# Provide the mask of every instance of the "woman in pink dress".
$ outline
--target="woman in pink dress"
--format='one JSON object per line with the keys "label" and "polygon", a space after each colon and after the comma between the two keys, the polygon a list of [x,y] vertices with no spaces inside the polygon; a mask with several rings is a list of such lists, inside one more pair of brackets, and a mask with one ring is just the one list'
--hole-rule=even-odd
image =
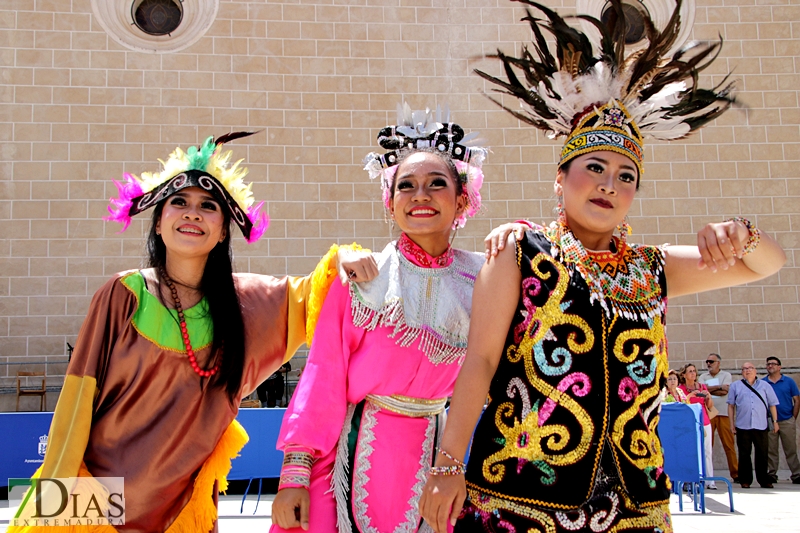
{"label": "woman in pink dress", "polygon": [[[697,371],[696,366],[690,363],[683,367],[683,372],[684,383],[678,386],[686,396],[688,403],[693,404],[699,404],[703,406],[704,451],[706,466],[706,477],[713,477],[712,436],[710,419],[708,413],[713,404],[711,396],[706,385],[697,381]],[[712,481],[706,483],[706,487],[713,490],[716,489],[716,484]]]}
{"label": "woman in pink dress", "polygon": [[442,427],[442,415],[465,353],[474,280],[483,263],[483,255],[450,248],[451,233],[479,208],[482,176],[479,166],[487,150],[463,145],[464,134],[459,125],[436,119],[430,111],[412,113],[407,105],[398,112],[398,125],[381,130],[379,140],[388,153],[368,155],[366,168],[373,177],[381,177],[385,205],[402,234],[375,257],[380,273],[371,282],[332,287],[326,298],[302,378],[285,415],[278,442],[285,455],[278,495],[273,504],[273,533],[300,528],[320,533],[417,531],[421,523],[418,501],[434,457],[437,434]]}

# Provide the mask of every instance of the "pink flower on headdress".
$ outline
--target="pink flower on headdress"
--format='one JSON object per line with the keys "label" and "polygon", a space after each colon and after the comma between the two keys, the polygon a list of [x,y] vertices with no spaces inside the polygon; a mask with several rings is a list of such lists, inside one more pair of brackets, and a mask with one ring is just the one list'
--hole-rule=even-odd
{"label": "pink flower on headdress", "polygon": [[382,199],[387,210],[390,210],[392,195],[392,187],[396,174],[398,166],[396,165],[391,167],[384,169],[381,176],[382,184]]}
{"label": "pink flower on headdress", "polygon": [[480,190],[483,184],[484,176],[481,167],[469,164],[462,161],[456,160],[454,162],[457,170],[461,177],[466,176],[466,181],[462,180],[467,204],[464,213],[454,222],[454,229],[464,227],[467,217],[473,217],[479,212],[481,205],[481,199]]}
{"label": "pink flower on headdress", "polygon": [[267,213],[260,211],[265,203],[262,201],[252,205],[248,211],[248,216],[253,225],[249,238],[245,239],[248,243],[252,243],[258,240],[266,231],[269,225],[269,217]]}
{"label": "pink flower on headdress", "polygon": [[124,173],[124,183],[113,180],[118,189],[119,194],[119,198],[110,198],[111,205],[108,206],[109,216],[103,217],[103,220],[117,222],[124,225],[118,234],[124,232],[129,226],[131,221],[130,212],[133,199],[141,196],[143,192],[139,183],[130,173]]}

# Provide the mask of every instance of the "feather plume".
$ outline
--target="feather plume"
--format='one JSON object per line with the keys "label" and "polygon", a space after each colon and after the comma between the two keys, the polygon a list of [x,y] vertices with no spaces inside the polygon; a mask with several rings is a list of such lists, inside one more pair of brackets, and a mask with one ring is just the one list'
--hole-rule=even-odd
{"label": "feather plume", "polygon": [[[553,10],[532,0],[513,0],[526,5],[526,14],[521,20],[529,24],[533,33],[532,42],[522,48],[518,58],[499,51],[486,57],[500,60],[505,77],[501,78],[480,70],[474,72],[493,85],[492,92],[514,96],[522,104],[520,109],[511,109],[498,98],[488,95],[489,99],[521,121],[547,132],[550,137],[568,136],[586,110],[616,99],[624,105],[644,136],[664,140],[680,139],[719,116],[735,103],[733,84],[727,78],[715,88],[704,89],[697,86],[698,74],[715,60],[722,46],[722,39],[709,43],[690,43],[669,57],[667,53],[674,45],[681,28],[680,0],[676,0],[676,7],[665,27],[659,30],[647,15],[643,13],[646,47],[626,53],[624,38],[628,26],[620,0],[610,0],[611,10],[606,23],[584,14],[573,17],[588,22],[601,33],[597,50],[588,37]],[[555,40],[554,47],[546,42],[545,32],[552,34]],[[530,8],[534,8],[544,16],[536,16]]]}
{"label": "feather plume", "polygon": [[123,177],[124,181],[121,183],[113,179],[113,181],[118,190],[119,198],[110,198],[110,204],[107,208],[110,215],[102,218],[107,221],[117,222],[124,225],[119,233],[124,232],[129,226],[131,222],[130,209],[132,205],[132,200],[142,195],[143,193],[141,186],[131,173],[125,173]]}
{"label": "feather plume", "polygon": [[237,139],[247,137],[255,134],[260,132],[262,130],[258,130],[254,131],[243,131],[233,132],[226,134],[220,136],[213,141],[215,145],[219,145],[227,143]]}

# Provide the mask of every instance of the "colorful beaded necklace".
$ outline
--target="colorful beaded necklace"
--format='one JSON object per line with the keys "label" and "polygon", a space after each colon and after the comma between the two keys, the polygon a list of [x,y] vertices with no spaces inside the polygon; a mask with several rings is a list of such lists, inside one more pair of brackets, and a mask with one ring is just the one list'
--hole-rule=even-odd
{"label": "colorful beaded necklace", "polygon": [[[657,261],[655,247],[638,248],[638,253],[632,253],[626,242],[627,228],[622,230],[619,237],[612,241],[617,249],[613,252],[589,252],[574,235],[567,224],[565,217],[560,216],[558,221],[550,225],[547,229],[548,237],[553,244],[551,255],[556,258],[560,252],[562,262],[573,265],[583,278],[590,290],[590,303],[598,301],[607,315],[617,314],[632,320],[639,319],[646,320],[664,310],[664,303],[660,297],[661,291],[658,280],[663,265]],[[657,271],[651,273],[649,265],[651,262]]]}
{"label": "colorful beaded necklace", "polygon": [[185,317],[180,299],[173,281],[167,274],[165,269],[161,268],[160,271],[161,277],[170,289],[174,304],[177,311],[184,346],[185,346],[188,358],[193,370],[202,377],[210,377],[214,375],[219,371],[220,365],[218,361],[211,370],[202,370],[198,365],[190,340]]}

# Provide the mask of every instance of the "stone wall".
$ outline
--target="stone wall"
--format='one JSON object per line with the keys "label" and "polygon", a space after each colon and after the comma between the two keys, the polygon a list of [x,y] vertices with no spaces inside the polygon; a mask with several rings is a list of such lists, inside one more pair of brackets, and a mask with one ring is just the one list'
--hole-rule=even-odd
{"label": "stone wall", "polygon": [[[67,341],[73,344],[93,292],[114,272],[141,266],[145,220],[136,221],[125,234],[101,219],[121,173],[150,170],[177,145],[185,147],[232,129],[260,129],[264,132],[231,145],[236,156],[246,159],[257,198],[265,199],[273,222],[265,238],[254,245],[236,244],[237,269],[277,275],[307,273],[332,242],[353,242],[380,249],[389,238],[377,183],[370,183],[360,164],[382,126],[394,123],[395,105],[403,96],[415,107],[449,104],[455,119],[469,130],[479,130],[494,150],[485,168],[485,212],[457,235],[457,246],[481,250],[483,236],[498,223],[523,217],[536,221],[550,219],[554,205],[552,187],[559,145],[506,115],[480,94],[487,87],[470,71],[477,66],[498,73],[497,64],[478,58],[499,48],[511,53],[530,37],[520,5],[504,0],[221,0],[215,23],[197,43],[178,53],[160,54],[128,51],[108,36],[93,16],[90,0],[4,0],[0,6],[0,139],[0,388],[11,388],[20,363],[50,360],[47,370],[54,386],[63,374]],[[725,38],[721,57],[702,80],[705,85],[718,83],[730,69],[738,81],[742,106],[692,138],[669,145],[648,144],[643,185],[630,215],[635,240],[651,243],[694,243],[694,233],[706,223],[741,214],[778,237],[790,257],[781,273],[756,284],[670,300],[669,327],[671,365],[703,360],[710,351],[722,353],[728,368],[773,354],[782,358],[786,367],[799,367],[800,307],[797,293],[800,213],[800,110],[797,91],[800,86],[800,5],[795,1],[698,0],[693,37],[701,39]],[[573,1],[547,3],[564,11],[575,10]]]}

